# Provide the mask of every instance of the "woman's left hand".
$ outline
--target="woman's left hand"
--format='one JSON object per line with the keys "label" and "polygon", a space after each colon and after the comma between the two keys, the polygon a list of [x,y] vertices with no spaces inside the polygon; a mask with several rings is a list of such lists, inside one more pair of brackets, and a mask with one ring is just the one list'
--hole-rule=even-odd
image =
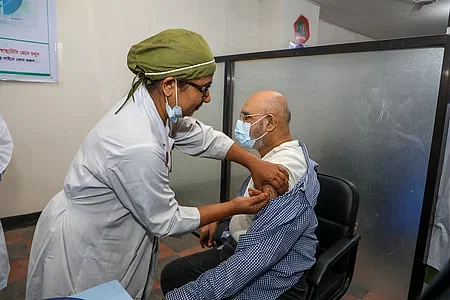
{"label": "woman's left hand", "polygon": [[278,195],[282,195],[289,190],[289,175],[287,171],[284,167],[268,162],[261,160],[255,162],[250,170],[254,183],[256,189],[262,191],[263,189],[263,185],[268,184],[270,185],[277,191]]}

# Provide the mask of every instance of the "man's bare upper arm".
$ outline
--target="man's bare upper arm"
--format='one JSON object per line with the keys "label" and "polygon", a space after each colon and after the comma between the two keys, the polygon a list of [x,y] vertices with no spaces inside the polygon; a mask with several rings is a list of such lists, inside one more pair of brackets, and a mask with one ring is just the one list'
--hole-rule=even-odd
{"label": "man's bare upper arm", "polygon": [[277,192],[271,185],[267,184],[263,185],[263,192],[268,194],[270,200],[271,199],[278,197],[278,193]]}
{"label": "man's bare upper arm", "polygon": [[[263,191],[261,192],[268,193],[269,197],[269,199],[271,199],[275,198],[279,196],[277,191],[270,185],[268,184],[264,184],[263,187]],[[277,165],[280,166],[287,170],[283,165],[279,164]]]}

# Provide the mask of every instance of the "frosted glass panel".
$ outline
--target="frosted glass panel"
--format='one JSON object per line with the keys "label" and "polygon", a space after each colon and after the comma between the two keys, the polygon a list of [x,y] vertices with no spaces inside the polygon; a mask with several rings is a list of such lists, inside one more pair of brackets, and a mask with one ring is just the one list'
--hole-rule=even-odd
{"label": "frosted glass panel", "polygon": [[[406,299],[410,278],[428,163],[434,118],[444,51],[440,48],[370,52],[236,62],[234,109],[233,114],[235,123],[242,105],[251,94],[261,89],[274,89],[284,94],[288,100],[292,113],[291,130],[295,139],[301,140],[308,146],[311,157],[320,164],[320,172],[340,176],[351,181],[358,187],[361,199],[358,219],[359,231],[362,236],[352,288],[373,291],[389,299]],[[231,195],[234,195],[247,174],[246,170],[233,163]]]}
{"label": "frosted glass panel", "polygon": [[[173,152],[173,159],[174,159],[172,172],[170,175],[170,182],[171,188],[175,191],[177,200],[183,205],[196,206],[220,202],[220,186],[221,162],[215,160],[192,157],[182,153],[175,149]],[[217,130],[222,130],[223,108],[223,103],[224,63],[217,64],[217,70],[214,76],[213,84],[210,89],[211,97],[211,102],[202,106],[195,114],[194,117],[206,124],[212,126]]]}

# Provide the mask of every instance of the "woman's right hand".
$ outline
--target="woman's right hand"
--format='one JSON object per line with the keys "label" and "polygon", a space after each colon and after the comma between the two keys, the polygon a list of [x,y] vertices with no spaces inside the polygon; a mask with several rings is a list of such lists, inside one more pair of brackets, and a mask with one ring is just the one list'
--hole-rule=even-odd
{"label": "woman's right hand", "polygon": [[210,248],[214,246],[213,240],[213,236],[218,226],[218,222],[213,222],[213,223],[206,225],[202,227],[199,240],[200,242],[201,247],[204,248],[206,245],[209,249]]}
{"label": "woman's right hand", "polygon": [[235,214],[254,214],[261,210],[268,202],[269,200],[267,193],[261,193],[252,197],[238,197],[230,201],[235,204]]}
{"label": "woman's right hand", "polygon": [[200,215],[200,227],[205,226],[218,220],[221,220],[230,216],[237,214],[254,214],[262,209],[268,202],[269,198],[267,193],[263,193],[252,197],[238,197],[232,200],[223,203],[219,203],[210,205],[202,206],[197,207]]}

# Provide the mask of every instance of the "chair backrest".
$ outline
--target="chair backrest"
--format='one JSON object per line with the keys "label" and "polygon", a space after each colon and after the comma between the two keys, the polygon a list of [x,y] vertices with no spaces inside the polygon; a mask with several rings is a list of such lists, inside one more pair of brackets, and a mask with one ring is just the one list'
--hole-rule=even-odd
{"label": "chair backrest", "polygon": [[317,251],[317,255],[321,254],[327,249],[346,236],[351,237],[354,233],[359,204],[359,194],[354,184],[344,179],[324,174],[318,174],[318,179],[320,183],[320,191],[315,209],[316,215],[318,219],[318,226],[315,232],[319,242]]}

